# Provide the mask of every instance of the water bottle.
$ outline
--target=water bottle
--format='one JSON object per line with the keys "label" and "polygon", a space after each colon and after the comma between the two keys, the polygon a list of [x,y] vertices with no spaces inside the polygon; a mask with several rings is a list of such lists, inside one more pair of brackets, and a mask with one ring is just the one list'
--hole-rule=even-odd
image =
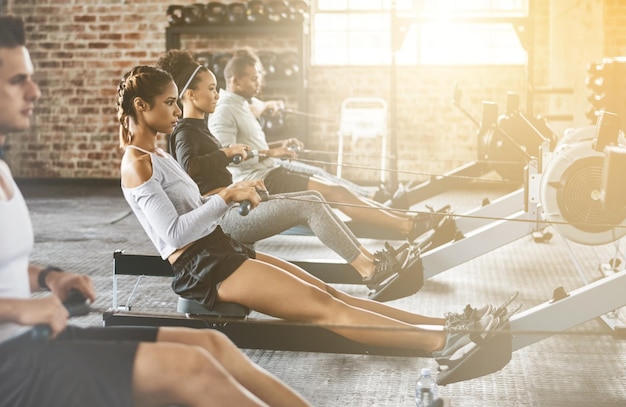
{"label": "water bottle", "polygon": [[428,368],[421,368],[421,375],[417,382],[416,389],[416,407],[429,407],[438,396],[438,387],[436,381],[432,378],[431,374],[431,370]]}

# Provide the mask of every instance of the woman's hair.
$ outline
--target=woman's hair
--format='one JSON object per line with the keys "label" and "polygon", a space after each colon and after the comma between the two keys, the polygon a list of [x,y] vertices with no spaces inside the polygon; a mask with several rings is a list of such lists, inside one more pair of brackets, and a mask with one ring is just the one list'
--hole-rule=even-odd
{"label": "woman's hair", "polygon": [[165,89],[172,81],[170,74],[156,67],[140,65],[133,68],[124,75],[118,86],[117,113],[118,121],[120,125],[120,147],[125,148],[132,140],[133,135],[129,130],[129,119],[137,120],[137,113],[134,107],[134,99],[138,97],[152,107],[155,97],[163,93]]}
{"label": "woman's hair", "polygon": [[[180,92],[182,92],[186,85],[188,89],[196,89],[199,82],[197,73],[201,71],[209,71],[209,69],[197,62],[193,57],[190,52],[176,49],[172,49],[165,53],[157,62],[156,66],[161,69],[169,73],[172,77]],[[196,71],[199,65],[200,69]]]}
{"label": "woman's hair", "polygon": [[0,16],[0,47],[5,48],[13,48],[25,45],[25,34],[24,23],[21,18],[10,15]]}

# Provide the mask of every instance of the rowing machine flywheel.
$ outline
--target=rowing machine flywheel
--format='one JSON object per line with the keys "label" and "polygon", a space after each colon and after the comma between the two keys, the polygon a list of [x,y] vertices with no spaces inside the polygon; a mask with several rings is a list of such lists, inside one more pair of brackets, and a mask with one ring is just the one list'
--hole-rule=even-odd
{"label": "rowing machine flywheel", "polygon": [[614,211],[604,211],[601,199],[602,178],[604,159],[604,154],[594,150],[593,145],[594,140],[586,140],[568,144],[562,144],[557,147],[541,178],[540,195],[543,218],[565,237],[575,242],[588,245],[599,245],[609,243],[618,239],[626,234],[626,206]]}

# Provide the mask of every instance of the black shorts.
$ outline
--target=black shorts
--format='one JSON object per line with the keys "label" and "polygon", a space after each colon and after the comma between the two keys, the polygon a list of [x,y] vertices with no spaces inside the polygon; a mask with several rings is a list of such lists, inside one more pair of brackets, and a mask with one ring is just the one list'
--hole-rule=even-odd
{"label": "black shorts", "polygon": [[132,377],[136,351],[140,342],[155,342],[159,328],[151,327],[108,327],[81,328],[68,326],[55,340],[34,340],[29,331],[0,345],[0,407],[86,407],[133,406]]}
{"label": "black shorts", "polygon": [[294,192],[305,191],[309,189],[308,184],[309,186],[310,175],[304,173],[288,170],[282,167],[278,167],[270,171],[263,181],[270,195],[275,194]]}
{"label": "black shorts", "polygon": [[194,243],[176,260],[172,266],[175,276],[172,282],[172,289],[179,295],[185,298],[195,300],[203,304],[211,310],[216,300],[219,284],[232,274],[245,261],[250,258],[257,258],[254,250],[234,240],[218,226],[215,231]]}

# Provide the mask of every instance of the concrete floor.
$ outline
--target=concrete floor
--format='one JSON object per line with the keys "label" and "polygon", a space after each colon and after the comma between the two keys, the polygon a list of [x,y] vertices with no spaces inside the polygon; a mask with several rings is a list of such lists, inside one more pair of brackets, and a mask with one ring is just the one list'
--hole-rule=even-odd
{"label": "concrete floor", "polygon": [[[597,318],[568,331],[514,352],[511,362],[498,372],[479,378],[442,387],[439,392],[454,406],[473,407],[509,406],[626,406],[626,342],[612,337],[609,329]],[[68,270],[84,272],[92,276],[100,295],[96,305],[106,307],[111,304],[112,280],[111,263],[114,250],[123,249],[137,253],[155,254],[155,250],[129,209],[116,183],[96,182],[28,182],[20,183],[30,209],[36,240],[32,261],[58,265]],[[560,285],[570,291],[583,285],[582,277],[575,270],[564,241],[556,233],[551,242],[540,244],[526,237],[450,269],[427,280],[423,288],[415,295],[390,302],[394,306],[424,314],[439,315],[447,311],[458,311],[467,304],[501,303],[516,289],[525,309],[549,300],[553,290]],[[438,367],[432,359],[256,350],[244,350],[253,360],[295,388],[315,406],[376,406],[413,407],[414,388],[421,367]],[[313,237],[280,235],[258,243],[256,249],[288,258],[337,258]],[[145,280],[135,297],[136,310],[174,312],[175,297],[165,279]],[[585,278],[591,280],[598,278],[598,264],[609,259],[616,248],[612,245],[596,247],[576,246],[575,250],[583,267]],[[457,214],[480,204],[483,192],[472,189],[434,198],[438,202],[454,203]],[[102,324],[99,314],[73,320],[78,325]],[[134,280],[123,281],[118,294],[122,297],[130,292]],[[381,240],[363,240],[365,246],[374,250],[382,246]],[[360,286],[343,287],[358,295],[367,294]]]}

